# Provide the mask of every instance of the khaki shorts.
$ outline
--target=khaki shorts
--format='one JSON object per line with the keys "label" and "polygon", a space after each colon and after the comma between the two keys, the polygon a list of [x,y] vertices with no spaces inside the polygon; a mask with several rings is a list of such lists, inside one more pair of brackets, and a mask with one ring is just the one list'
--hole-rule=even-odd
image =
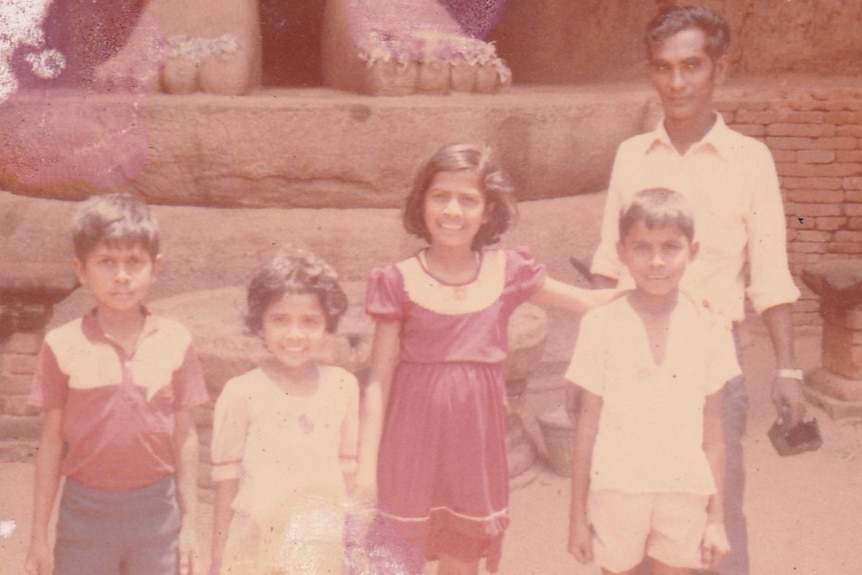
{"label": "khaki shorts", "polygon": [[706,524],[708,496],[683,493],[631,494],[609,490],[590,492],[588,503],[588,511],[594,532],[593,543],[595,560],[602,568],[614,572],[625,571],[637,565],[647,556],[673,567],[688,568],[702,568],[701,544]]}

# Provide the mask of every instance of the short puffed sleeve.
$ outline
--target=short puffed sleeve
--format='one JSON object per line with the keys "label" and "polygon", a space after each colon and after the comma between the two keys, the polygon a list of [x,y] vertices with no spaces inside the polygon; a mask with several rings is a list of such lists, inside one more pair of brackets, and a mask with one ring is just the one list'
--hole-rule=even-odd
{"label": "short puffed sleeve", "polygon": [[389,266],[372,269],[367,288],[365,306],[366,313],[374,319],[389,320],[400,320],[403,316],[404,289],[403,278],[394,264]]}
{"label": "short puffed sleeve", "polygon": [[506,292],[515,305],[522,303],[537,293],[543,287],[546,276],[546,269],[544,265],[537,262],[530,249],[525,247],[507,250]]}

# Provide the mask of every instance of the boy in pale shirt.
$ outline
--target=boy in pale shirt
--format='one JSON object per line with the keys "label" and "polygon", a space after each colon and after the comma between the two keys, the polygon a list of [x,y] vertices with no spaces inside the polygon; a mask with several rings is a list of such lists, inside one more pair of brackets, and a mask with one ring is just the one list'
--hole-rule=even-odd
{"label": "boy in pale shirt", "polygon": [[730,330],[708,310],[679,289],[679,283],[698,250],[690,207],[680,194],[666,189],[650,189],[639,192],[620,212],[618,254],[634,280],[635,289],[585,315],[566,378],[583,388],[574,445],[569,550],[580,563],[598,562],[605,574],[638,574],[646,557],[651,575],[691,574],[703,567],[715,567],[729,549],[723,521],[722,490],[724,463],[724,444],[721,411],[724,384],[740,373]]}

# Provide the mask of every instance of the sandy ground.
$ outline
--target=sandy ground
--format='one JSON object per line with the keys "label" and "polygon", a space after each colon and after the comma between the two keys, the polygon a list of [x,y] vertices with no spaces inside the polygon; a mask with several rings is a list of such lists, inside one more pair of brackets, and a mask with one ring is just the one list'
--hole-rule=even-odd
{"label": "sandy ground", "polygon": [[[768,398],[768,384],[773,367],[769,341],[761,325],[754,321],[747,331],[744,365],[752,404],[745,441],[748,482],[746,500],[751,536],[750,552],[753,575],[857,575],[862,572],[862,526],[862,420],[833,420],[813,406],[808,413],[818,418],[825,443],[819,451],[791,457],[778,457],[765,435],[775,415]],[[566,552],[569,481],[539,463],[512,482],[511,508],[512,524],[505,543],[501,575],[598,575],[596,566],[579,566]],[[0,575],[21,574],[30,526],[33,466],[29,463],[0,464]],[[548,374],[533,379],[523,397],[514,404],[542,451],[541,434],[534,415],[563,400],[564,383],[560,375],[571,346],[571,321],[559,315],[551,315],[552,331],[541,372]],[[819,365],[820,333],[814,328],[798,329],[797,348],[800,366],[807,369]],[[200,504],[200,550],[206,556],[212,509],[207,503]]]}

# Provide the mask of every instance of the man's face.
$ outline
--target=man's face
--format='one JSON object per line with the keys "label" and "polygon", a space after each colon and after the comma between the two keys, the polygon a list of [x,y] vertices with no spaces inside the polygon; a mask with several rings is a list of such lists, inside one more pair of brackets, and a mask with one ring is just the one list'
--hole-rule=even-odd
{"label": "man's face", "polygon": [[723,56],[714,62],[706,51],[706,40],[704,32],[697,28],[682,30],[651,48],[650,73],[651,79],[660,96],[666,118],[671,121],[682,121],[712,117],[712,91],[724,80],[727,57]]}

